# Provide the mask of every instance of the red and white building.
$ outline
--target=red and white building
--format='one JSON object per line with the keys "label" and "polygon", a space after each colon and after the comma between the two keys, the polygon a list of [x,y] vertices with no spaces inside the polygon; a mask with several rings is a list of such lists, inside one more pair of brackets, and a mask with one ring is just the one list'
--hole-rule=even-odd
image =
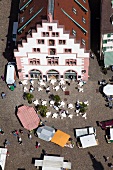
{"label": "red and white building", "polygon": [[[19,33],[18,38],[20,35],[21,39],[21,44],[22,45],[18,44],[18,49],[14,51],[14,55],[16,59],[19,77],[19,79],[41,79],[45,78],[48,80],[52,78],[52,77],[56,77],[57,79],[62,78],[67,79],[72,78],[76,80],[82,79],[84,80],[88,80],[89,62],[89,54],[90,56],[89,49],[89,39],[88,41],[89,34],[89,30],[90,30],[88,26],[89,23],[87,24],[88,30],[85,29],[79,24],[74,23],[75,28],[73,29],[71,34],[70,30],[66,30],[66,25],[70,26],[72,30],[73,25],[71,23],[75,22],[73,18],[69,16],[63,8],[60,8],[60,9],[62,13],[62,22],[64,18],[64,22],[65,21],[63,25],[59,25],[59,23],[61,24],[62,23],[60,19],[56,21],[56,17],[52,17],[57,13],[53,14],[56,8],[52,6],[54,1],[48,0],[47,20],[42,20],[42,21],[41,25],[37,24],[36,25],[35,29],[32,29],[31,32],[26,35],[26,39],[22,38],[22,30],[25,34],[25,31],[26,27],[22,26],[18,29]],[[89,11],[85,11],[84,15],[88,15],[86,14]],[[60,0],[57,4],[59,6],[60,4]],[[66,23],[66,19],[67,17],[68,24]],[[84,22],[86,22],[85,17],[84,18]],[[86,10],[85,6],[83,10]],[[77,31],[74,30],[78,30],[78,35],[77,32]],[[79,4],[79,8],[81,9],[80,6]],[[75,8],[77,4],[75,4]]]}

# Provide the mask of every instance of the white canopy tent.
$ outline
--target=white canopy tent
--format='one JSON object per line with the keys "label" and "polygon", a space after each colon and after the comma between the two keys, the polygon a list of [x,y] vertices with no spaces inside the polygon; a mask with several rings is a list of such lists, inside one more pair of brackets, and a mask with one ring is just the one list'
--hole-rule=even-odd
{"label": "white canopy tent", "polygon": [[3,170],[5,169],[5,165],[7,152],[7,148],[0,148],[0,165],[2,169]]}
{"label": "white canopy tent", "polygon": [[113,140],[113,128],[110,128],[110,140]]}
{"label": "white canopy tent", "polygon": [[82,136],[91,134],[95,134],[95,130],[96,131],[93,127],[87,127],[89,128],[85,128],[75,129],[76,137],[76,138]]}
{"label": "white canopy tent", "polygon": [[6,83],[10,85],[13,84],[14,84],[15,80],[14,78],[15,74],[15,66],[13,64],[9,63],[8,62],[7,68],[6,79]]}
{"label": "white canopy tent", "polygon": [[96,142],[95,135],[93,134],[89,135],[88,135],[80,137],[80,141],[83,149],[84,148],[85,148],[98,145],[97,140]]}
{"label": "white canopy tent", "polygon": [[41,165],[42,169],[43,170],[61,170],[61,168],[71,169],[71,162],[64,162],[64,157],[50,156],[44,156],[44,160],[35,160],[35,166],[40,167]]}
{"label": "white canopy tent", "polygon": [[55,129],[51,127],[47,126],[41,126],[43,127],[39,127],[36,132],[39,138],[46,141],[50,141],[54,135],[55,131]]}
{"label": "white canopy tent", "polygon": [[113,95],[113,85],[109,84],[105,85],[107,86],[104,86],[103,90],[104,94],[109,96],[112,95]]}

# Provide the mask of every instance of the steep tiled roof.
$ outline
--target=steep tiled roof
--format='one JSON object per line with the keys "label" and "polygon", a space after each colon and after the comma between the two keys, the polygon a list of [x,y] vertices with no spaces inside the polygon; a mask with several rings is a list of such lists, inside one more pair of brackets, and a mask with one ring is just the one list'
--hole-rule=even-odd
{"label": "steep tiled roof", "polygon": [[[70,30],[70,34],[72,35],[72,30],[74,29],[76,32],[76,40],[80,42],[81,42],[82,37],[86,42],[86,49],[90,48],[89,47],[90,31],[90,26],[89,28],[90,22],[90,12],[89,8],[88,1],[86,0],[87,3],[84,3],[83,0],[65,0],[65,2],[61,0],[57,0],[55,1],[54,12],[54,19],[59,21],[59,24],[65,26],[65,30]],[[83,18],[85,18],[86,23],[82,22]],[[72,11],[75,9],[76,10],[76,14]],[[86,36],[85,34],[86,32]],[[80,38],[81,36],[81,40]],[[85,9],[87,10],[84,10]],[[84,31],[85,30],[87,31]]]}
{"label": "steep tiled roof", "polygon": [[113,12],[113,8],[111,6],[111,0],[101,0],[101,6],[102,4],[101,9],[101,33],[104,34],[109,33],[113,33],[113,25],[111,23],[110,16],[111,16]]}
{"label": "steep tiled roof", "polygon": [[[19,32],[24,28],[25,28],[22,32],[22,34],[18,34],[17,39],[17,41],[21,39],[21,38],[25,38],[25,36],[27,33],[31,28],[35,28],[36,26],[36,24],[41,24],[42,20],[43,19],[47,19],[47,10],[48,0],[28,0],[24,2],[24,0],[22,0],[20,4],[20,8],[19,21],[19,26],[18,30]],[[21,24],[20,20],[23,18],[21,17],[25,17],[22,19],[24,20]],[[26,3],[28,7],[26,9]],[[30,14],[30,10],[32,9],[32,11]],[[23,13],[22,11],[23,9]]]}
{"label": "steep tiled roof", "polygon": [[[21,40],[21,38],[25,38],[25,37],[28,33],[29,30],[36,27],[36,24],[41,24],[42,22],[42,20],[47,20],[47,14],[50,12],[52,14],[53,18],[53,20],[57,20],[59,24],[60,25],[64,25],[66,31],[70,31],[70,35],[73,35],[72,30],[73,30],[76,35],[76,41],[80,43],[83,48],[85,47],[87,51],[88,50],[90,49],[90,12],[88,2],[88,0],[64,0],[66,1],[60,0],[21,0],[20,7],[19,21],[19,25],[18,32],[17,41]],[[30,11],[30,10],[32,10],[31,14]],[[82,41],[83,39],[83,43],[82,45]],[[23,20],[23,21],[20,20],[24,19]],[[27,9],[26,7],[27,5]],[[21,32],[22,30],[22,34]]]}

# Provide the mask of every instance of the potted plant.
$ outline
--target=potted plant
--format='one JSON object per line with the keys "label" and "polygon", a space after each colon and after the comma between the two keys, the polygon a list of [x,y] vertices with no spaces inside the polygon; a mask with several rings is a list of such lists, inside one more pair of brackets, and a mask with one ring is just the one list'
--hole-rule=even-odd
{"label": "potted plant", "polygon": [[41,105],[37,106],[36,109],[37,109],[39,114],[43,117],[46,117],[46,114],[48,110],[47,106]]}
{"label": "potted plant", "polygon": [[55,102],[55,105],[58,106],[60,101],[61,101],[60,97],[57,95],[56,94],[53,98]]}
{"label": "potted plant", "polygon": [[87,109],[87,105],[83,103],[80,103],[80,111],[81,113],[85,113]]}
{"label": "potted plant", "polygon": [[29,104],[33,103],[32,102],[33,97],[34,98],[33,94],[29,93],[27,93],[26,92],[25,97],[28,101]]}

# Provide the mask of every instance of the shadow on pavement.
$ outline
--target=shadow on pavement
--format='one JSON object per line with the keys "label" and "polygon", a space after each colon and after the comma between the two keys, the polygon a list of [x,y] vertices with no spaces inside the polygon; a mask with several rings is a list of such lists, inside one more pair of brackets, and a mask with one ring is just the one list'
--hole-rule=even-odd
{"label": "shadow on pavement", "polygon": [[[18,22],[19,5],[19,0],[17,1],[13,0],[11,1],[11,5],[10,16],[7,18],[9,18],[9,22],[8,31],[7,36],[6,34],[7,40],[6,45],[5,52],[3,52],[4,59],[5,57],[9,62],[14,61],[15,61],[13,51],[15,47],[15,44],[13,40],[12,41],[13,35],[12,36],[13,28],[13,24],[14,22]],[[1,40],[4,41],[4,39]]]}
{"label": "shadow on pavement", "polygon": [[104,170],[104,168],[102,164],[100,163],[102,162],[97,161],[97,160],[89,151],[88,153],[92,161],[92,166],[94,169],[95,170]]}

